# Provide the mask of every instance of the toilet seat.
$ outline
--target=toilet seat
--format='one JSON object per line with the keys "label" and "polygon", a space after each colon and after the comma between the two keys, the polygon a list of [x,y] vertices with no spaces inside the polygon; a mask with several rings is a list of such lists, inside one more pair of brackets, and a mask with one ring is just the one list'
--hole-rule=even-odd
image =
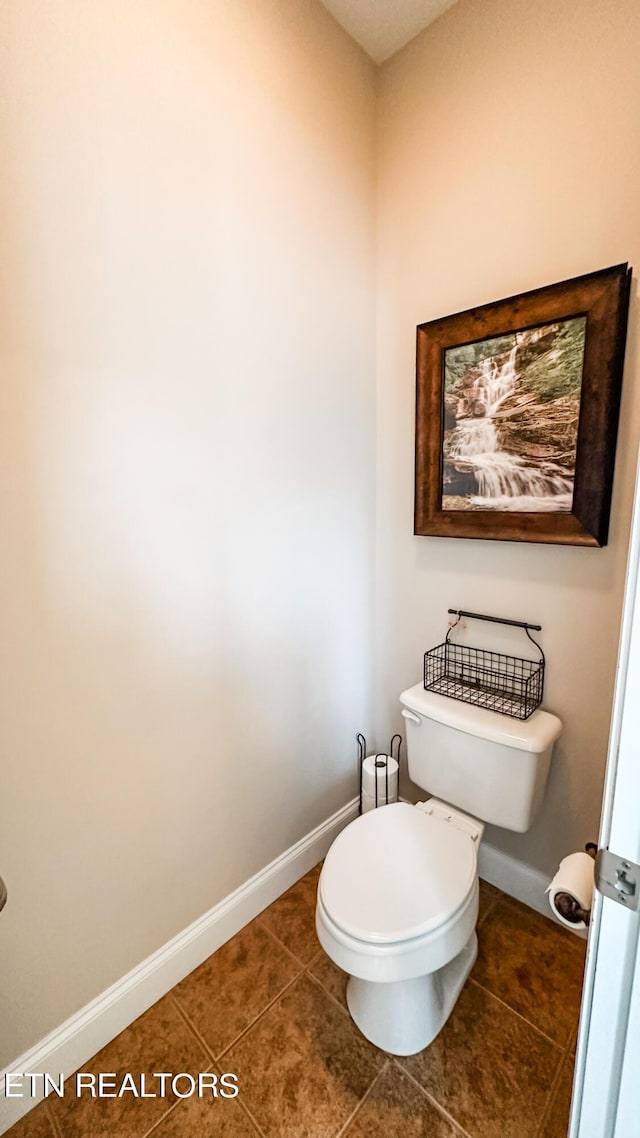
{"label": "toilet seat", "polygon": [[344,931],[332,921],[318,895],[316,911],[316,931],[322,947],[334,962],[349,975],[376,982],[395,982],[432,973],[444,966],[458,954],[468,942],[475,928],[478,912],[478,879],[468,897],[456,914],[437,928],[420,936],[389,943],[379,943],[357,939]]}
{"label": "toilet seat", "polygon": [[466,909],[477,885],[477,847],[470,833],[407,803],[395,803],[363,815],[347,826],[335,840],[325,860],[319,882],[319,901],[332,926],[349,940],[365,945],[400,949],[402,942],[430,941],[440,928],[448,926],[461,909]]}

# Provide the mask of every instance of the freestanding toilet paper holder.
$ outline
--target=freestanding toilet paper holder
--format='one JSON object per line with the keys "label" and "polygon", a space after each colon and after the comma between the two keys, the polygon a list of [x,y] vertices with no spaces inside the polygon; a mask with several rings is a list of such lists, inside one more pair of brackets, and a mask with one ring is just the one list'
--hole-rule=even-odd
{"label": "freestanding toilet paper holder", "polygon": [[[391,738],[388,753],[377,752],[375,756],[375,767],[380,769],[384,768],[385,772],[384,783],[384,795],[381,786],[379,791],[379,781],[377,776],[374,781],[375,809],[380,805],[389,804],[389,759],[394,760],[398,766],[398,785],[399,787],[400,758],[402,739],[401,734],[394,734]],[[358,733],[356,737],[358,748],[359,782],[359,814],[363,814],[363,780],[364,764],[367,757],[367,747],[366,740],[362,733]],[[397,742],[397,749],[394,755],[394,746]]]}

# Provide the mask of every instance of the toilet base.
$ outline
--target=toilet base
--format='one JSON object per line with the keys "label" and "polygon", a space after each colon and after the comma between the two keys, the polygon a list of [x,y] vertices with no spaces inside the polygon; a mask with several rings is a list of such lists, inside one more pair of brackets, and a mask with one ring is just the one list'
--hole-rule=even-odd
{"label": "toilet base", "polygon": [[435,1039],[450,1015],[477,956],[477,938],[474,932],[462,951],[444,967],[432,973],[407,980],[392,982],[373,982],[350,976],[347,986],[347,1004],[353,1020],[363,1035],[380,1049],[399,1056],[408,1056],[423,1050]]}

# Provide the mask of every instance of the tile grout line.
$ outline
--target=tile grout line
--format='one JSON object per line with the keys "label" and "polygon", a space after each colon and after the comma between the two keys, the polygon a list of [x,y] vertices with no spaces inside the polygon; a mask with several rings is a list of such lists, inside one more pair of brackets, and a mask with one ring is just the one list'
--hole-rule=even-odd
{"label": "tile grout line", "polygon": [[255,1019],[245,1028],[214,1058],[214,1062],[218,1062],[248,1033],[253,1029],[256,1025],[266,1014],[304,975],[304,969],[283,987],[277,994],[263,1009]]}
{"label": "tile grout line", "polygon": [[242,1110],[249,1120],[250,1125],[252,1125],[256,1132],[258,1138],[265,1138],[264,1132],[257,1122],[252,1113],[245,1104],[240,1102],[240,1095],[238,1095],[238,1105]]}
{"label": "tile grout line", "polygon": [[[258,1123],[250,1109],[245,1103],[241,1101],[240,1087],[238,1087],[237,1105],[249,1120],[249,1122],[255,1131],[258,1138],[265,1138],[264,1132]],[[214,1065],[219,1073],[221,1068],[218,1064],[214,1064]]]}
{"label": "tile grout line", "polygon": [[432,1094],[425,1089],[422,1085],[402,1064],[401,1057],[396,1057],[393,1061],[394,1065],[401,1071],[445,1120],[454,1126],[454,1127],[463,1138],[473,1138],[453,1116],[446,1110]]}
{"label": "tile grout line", "polygon": [[333,1138],[341,1138],[371,1094],[374,1088],[383,1075],[388,1069],[391,1061],[387,1060],[382,1066],[381,1070],[374,1077],[371,1084],[354,1109],[343,1124],[335,1134]]}
{"label": "tile grout line", "polygon": [[62,1133],[57,1124],[57,1120],[55,1117],[54,1113],[49,1104],[48,1094],[45,1099],[45,1114],[49,1122],[50,1128],[55,1138],[63,1138]]}
{"label": "tile grout line", "polygon": [[[319,949],[307,963],[303,965],[303,971],[301,974],[307,975],[310,980],[338,1007],[343,1014],[349,1016],[349,1012],[342,1004],[322,983],[319,979],[312,974],[310,970],[322,956],[326,955],[320,944]],[[280,947],[284,948],[288,953],[297,963],[301,963],[300,958],[295,956],[288,947],[278,936],[275,932],[262,922],[261,917],[267,912],[269,907],[268,907],[254,919],[260,924],[260,927],[272,937]]]}
{"label": "tile grout line", "polygon": [[[176,1111],[185,1100],[178,1098],[169,1108],[140,1138],[150,1138],[161,1126],[165,1124],[170,1115]],[[237,1104],[248,1117],[259,1138],[264,1138],[264,1135],[248,1108],[241,1101],[238,1093],[238,1102]],[[206,1064],[207,1070],[205,1073],[219,1074],[219,1066],[214,1060]]]}
{"label": "tile grout line", "polygon": [[473,977],[469,976],[468,981],[475,985],[524,1023],[538,1034],[549,1044],[563,1053],[567,1050],[567,1045],[561,1044],[554,1040],[519,1012],[508,1004],[488,988]]}
{"label": "tile grout line", "polygon": [[[218,1054],[214,1052],[182,1006],[178,996],[174,994],[177,984],[167,995],[188,1029],[203,1049],[208,1062],[208,1066],[217,1068],[220,1061],[228,1051],[240,1041],[293,985],[305,974],[314,983],[314,978],[309,974],[309,970],[319,957],[322,949],[315,953],[310,961],[305,963],[291,951],[288,947],[261,919],[266,909],[254,919],[269,939],[285,952],[298,969],[294,977],[265,1005],[254,1019]],[[181,1100],[177,1100],[141,1138],[147,1138],[162,1125],[180,1104]],[[264,1138],[263,1132],[250,1110],[244,1103],[239,1102],[239,1105],[260,1138]],[[342,1007],[322,986],[318,985],[324,993],[345,1013]]]}
{"label": "tile grout line", "polygon": [[185,1100],[177,1099],[169,1108],[152,1126],[149,1130],[145,1131],[141,1138],[148,1138],[148,1136],[153,1134],[159,1127],[165,1123],[168,1118],[180,1105]]}
{"label": "tile grout line", "polygon": [[548,917],[544,914],[509,895],[504,893],[504,902],[514,912],[522,912],[522,907],[530,914],[537,916],[548,926],[559,936],[562,943],[566,945],[573,952],[583,953],[582,945],[586,946],[586,941],[582,938],[577,936],[554,919],[550,908]]}
{"label": "tile grout line", "polygon": [[178,997],[172,994],[174,990],[171,990],[167,995],[167,997],[175,1008],[180,1017],[200,1045],[204,1050],[205,1056],[211,1063],[215,1063],[215,1055],[205,1040],[180,1003]]}
{"label": "tile grout line", "polygon": [[[195,1037],[200,1046],[204,1049],[204,1058],[209,1061],[210,1057],[209,1052],[204,1040],[200,1037],[198,1033],[182,1014],[182,1010],[178,1004],[176,999],[172,996],[173,988],[164,997],[174,1009],[185,1024]],[[141,1137],[145,1138],[159,1128],[184,1100],[176,1097],[176,1101],[170,1105],[166,1111],[162,1114]]]}
{"label": "tile grout line", "polygon": [[[309,966],[309,962],[305,964],[300,957],[295,955],[281,939],[269,928],[260,921],[260,915],[254,920],[259,924],[261,929],[281,948],[285,951],[288,955],[300,968],[305,969]],[[315,960],[317,954],[314,955],[312,959]]]}
{"label": "tile grout line", "polygon": [[199,1042],[205,1049],[207,1057],[215,1064],[252,1028],[286,991],[304,975],[305,971],[304,967],[300,967],[295,976],[290,980],[276,994],[244,1028],[220,1051],[216,1053],[199,1031],[179,1001],[179,997],[172,995],[174,988],[167,994],[175,1004],[182,1018]]}
{"label": "tile grout line", "polygon": [[[265,931],[299,963],[301,963],[306,968],[309,962],[305,963],[291,950],[281,937],[266,924],[264,920],[265,916],[273,906],[277,904],[291,890],[286,890],[273,902],[264,908],[254,919],[260,926]],[[310,873],[314,872],[317,866],[313,867],[289,888],[292,889],[307,877]],[[317,882],[314,896],[317,896]],[[314,916],[315,914],[315,905],[314,907]],[[314,953],[314,959],[316,954]]]}
{"label": "tile grout line", "polygon": [[348,1009],[330,992],[328,990],[311,972],[307,971],[308,978],[315,986],[319,988],[323,995],[330,999],[333,1004],[345,1015],[351,1018]]}
{"label": "tile grout line", "polygon": [[540,1125],[535,1134],[535,1138],[544,1138],[544,1132],[561,1080],[566,1065],[570,1057],[568,1049],[564,1054],[555,1075],[550,1088],[542,1115]]}
{"label": "tile grout line", "polygon": [[476,928],[480,928],[491,914],[499,903],[500,898],[495,897],[488,906],[483,914],[479,918],[477,922]]}
{"label": "tile grout line", "polygon": [[[237,1106],[245,1113],[259,1138],[265,1138],[264,1133],[250,1109],[241,1099],[240,1094],[240,1087],[238,1086]],[[219,1074],[222,1069],[222,1065],[217,1062],[213,1064]]]}
{"label": "tile grout line", "polygon": [[[180,1007],[182,1017],[212,1057],[214,1065],[218,1065],[220,1060],[230,1051],[297,982],[305,977],[344,1015],[350,1015],[340,1002],[311,974],[310,969],[321,957],[323,953],[321,946],[306,965],[301,962],[274,933],[255,918],[278,946],[283,948],[301,969],[292,979],[263,1009],[255,1019],[216,1057],[189,1019],[185,1011]],[[335,1137],[339,1138],[370,1094],[374,1086],[382,1074],[389,1066],[391,1060],[387,1059],[367,1090]],[[247,1106],[242,1102],[241,1106],[260,1137],[264,1138],[263,1131]],[[175,1002],[179,1003],[176,996]]]}
{"label": "tile grout line", "polygon": [[[269,938],[285,951],[287,955],[296,966],[298,970],[295,975],[251,1021],[222,1051],[216,1053],[206,1040],[181,1004],[179,996],[175,994],[182,981],[177,984],[167,993],[165,998],[169,998],[176,1008],[182,1019],[200,1044],[205,1050],[207,1057],[214,1063],[252,1027],[272,1005],[306,970],[309,965],[305,965],[268,929],[259,922],[259,916],[254,919]],[[204,965],[211,957],[203,961]],[[244,930],[240,930],[237,937]],[[215,957],[215,952],[210,955]]]}
{"label": "tile grout line", "polygon": [[[215,1069],[214,1073],[219,1073],[220,1067],[218,1060],[204,1038],[200,1033],[178,1001],[177,997],[170,997],[185,1024],[204,1048],[206,1056],[210,1061],[208,1066]],[[247,1115],[260,1138],[264,1138],[263,1132],[247,1107],[239,1101],[238,1104]],[[250,1030],[267,1009],[266,1007],[244,1031]],[[163,1122],[168,1114],[180,1103],[174,1103],[169,1112],[163,1116]],[[294,983],[299,976],[295,976],[288,986]],[[229,1046],[233,1045],[240,1037],[239,1035]],[[224,1051],[220,1053],[220,1057],[224,1056]],[[275,999],[279,998],[280,992]],[[274,1000],[268,1007],[272,1006]]]}

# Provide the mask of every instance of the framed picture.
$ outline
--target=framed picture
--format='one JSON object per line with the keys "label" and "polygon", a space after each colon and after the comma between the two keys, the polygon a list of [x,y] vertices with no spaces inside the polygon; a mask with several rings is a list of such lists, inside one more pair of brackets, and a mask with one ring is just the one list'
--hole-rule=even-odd
{"label": "framed picture", "polygon": [[628,264],[622,264],[423,324],[417,330],[415,534],[600,546],[607,542],[631,276]]}

